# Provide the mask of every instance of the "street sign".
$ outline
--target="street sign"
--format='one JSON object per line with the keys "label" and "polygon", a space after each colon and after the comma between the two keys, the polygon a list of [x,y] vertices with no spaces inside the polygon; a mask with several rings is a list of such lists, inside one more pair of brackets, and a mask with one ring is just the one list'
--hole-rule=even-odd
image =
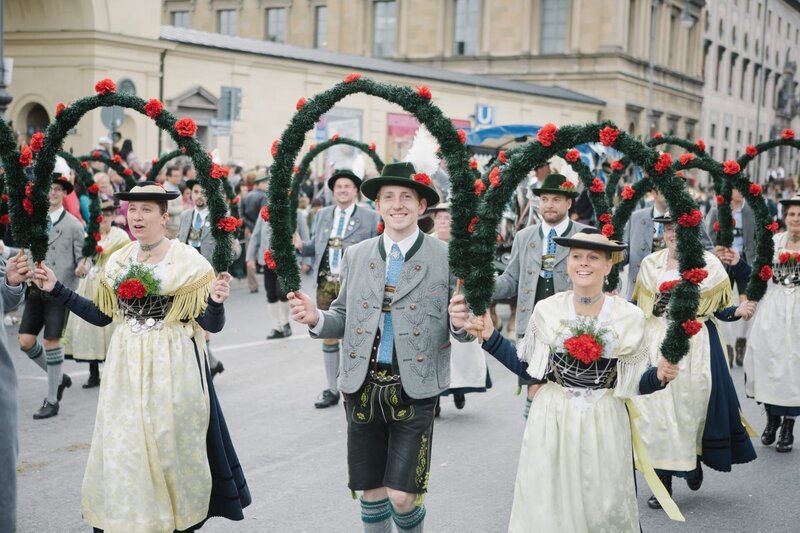
{"label": "street sign", "polygon": [[231,122],[227,120],[211,119],[210,121],[211,133],[213,136],[222,137],[231,135]]}
{"label": "street sign", "polygon": [[117,106],[111,107],[103,107],[101,110],[101,121],[106,128],[111,131],[117,131],[122,126],[124,119],[124,108]]}
{"label": "street sign", "polygon": [[476,104],[475,111],[475,119],[476,125],[481,126],[486,126],[494,124],[494,106],[486,105]]}
{"label": "street sign", "polygon": [[242,92],[241,88],[237,87],[233,87],[221,86],[220,98],[218,104],[218,119],[230,121],[240,120]]}

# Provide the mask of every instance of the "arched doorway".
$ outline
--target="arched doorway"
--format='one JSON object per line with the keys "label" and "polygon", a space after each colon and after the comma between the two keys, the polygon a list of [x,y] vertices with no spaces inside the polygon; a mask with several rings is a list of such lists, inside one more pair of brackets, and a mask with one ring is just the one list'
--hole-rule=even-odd
{"label": "arched doorway", "polygon": [[24,134],[26,139],[29,139],[31,135],[37,132],[44,132],[50,122],[50,118],[46,110],[41,104],[35,103],[30,103],[20,116],[23,117],[24,123],[20,125],[23,128],[19,128]]}

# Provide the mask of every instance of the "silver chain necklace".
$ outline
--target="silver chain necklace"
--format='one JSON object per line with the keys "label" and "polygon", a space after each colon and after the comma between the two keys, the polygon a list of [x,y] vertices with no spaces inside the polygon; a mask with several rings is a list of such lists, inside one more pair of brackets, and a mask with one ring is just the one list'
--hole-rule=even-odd
{"label": "silver chain necklace", "polygon": [[602,298],[603,294],[602,292],[594,296],[588,297],[575,295],[576,301],[581,304],[586,306],[590,306],[598,302]]}

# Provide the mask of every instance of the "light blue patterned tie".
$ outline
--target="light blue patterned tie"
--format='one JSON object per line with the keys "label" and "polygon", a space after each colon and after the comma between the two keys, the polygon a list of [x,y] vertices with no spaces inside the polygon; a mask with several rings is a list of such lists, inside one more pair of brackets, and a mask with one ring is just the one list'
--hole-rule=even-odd
{"label": "light blue patterned tie", "polygon": [[[336,237],[341,238],[343,234],[345,219],[345,211],[340,209],[340,214],[339,221],[336,233]],[[331,264],[331,268],[335,269],[338,268],[341,253],[341,249],[335,248],[333,252]]]}
{"label": "light blue patterned tie", "polygon": [[[202,218],[199,212],[196,211],[195,218],[193,224],[193,229],[197,230],[196,235],[199,237],[202,226]],[[192,243],[193,246],[198,247],[200,244],[199,240],[197,240]]]}
{"label": "light blue patterned tie", "polygon": [[[393,353],[393,328],[391,312],[385,312],[378,354],[378,362],[382,364],[391,364]],[[404,257],[400,250],[399,246],[395,243],[392,247],[388,258],[389,260],[386,278],[386,286],[393,289],[396,287],[404,261]],[[394,292],[386,291],[385,299],[393,296]]]}
{"label": "light blue patterned tie", "polygon": [[[557,247],[553,237],[556,237],[556,230],[551,228],[548,234],[547,255],[555,255]],[[549,279],[553,277],[553,272],[548,270],[543,271],[543,278]]]}

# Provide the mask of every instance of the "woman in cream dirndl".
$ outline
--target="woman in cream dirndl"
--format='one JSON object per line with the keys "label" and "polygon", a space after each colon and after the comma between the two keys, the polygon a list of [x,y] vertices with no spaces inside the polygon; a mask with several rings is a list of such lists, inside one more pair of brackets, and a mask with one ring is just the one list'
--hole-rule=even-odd
{"label": "woman in cream dirndl", "polygon": [[[90,376],[83,388],[92,388],[100,385],[99,363],[104,362],[114,329],[113,323],[104,328],[95,326],[72,314],[68,319],[62,339],[66,357],[81,362],[89,362]],[[85,259],[79,267],[84,273],[76,292],[79,296],[92,299],[97,286],[98,274],[102,271],[112,254],[130,242],[130,238],[126,231],[111,225],[116,208],[111,200],[104,200],[101,204],[101,212],[100,233],[102,237],[98,243],[98,251],[94,257]]]}
{"label": "woman in cream dirndl", "polygon": [[793,430],[796,416],[800,415],[800,309],[800,195],[793,198],[782,200],[783,218],[787,231],[774,236],[775,250],[772,267],[773,276],[765,295],[759,304],[759,311],[752,326],[744,363],[746,378],[746,394],[764,405],[768,421],[760,440],[767,446],[775,443],[778,428],[780,432],[776,446],[778,452],[791,452],[793,445]]}
{"label": "woman in cream dirndl", "polygon": [[127,220],[136,240],[114,253],[100,274],[94,301],[83,298],[59,283],[51,270],[41,263],[33,275],[37,283],[77,315],[98,326],[106,326],[113,320],[118,322],[109,347],[98,402],[96,423],[82,489],[83,518],[98,531],[132,533],[195,531],[212,515],[241,521],[243,508],[250,503],[250,494],[229,436],[209,373],[203,331],[220,332],[225,320],[223,303],[229,294],[229,274],[221,273],[215,278],[211,265],[191,247],[165,237],[167,215],[166,202],[178,196],[151,182],[145,182],[116,197],[129,202]]}
{"label": "woman in cream dirndl", "polygon": [[[688,354],[679,362],[679,377],[665,390],[633,400],[641,415],[639,429],[651,462],[663,484],[672,494],[672,476],[683,477],[691,490],[698,491],[703,481],[702,463],[717,471],[730,472],[733,465],[753,461],[756,456],[745,425],[742,421],[740,407],[720,339],[718,319],[728,322],[751,317],[755,310],[755,302],[746,302],[737,307],[733,305],[733,295],[728,273],[720,260],[710,252],[704,252],[706,277],[699,283],[700,297],[697,318],[703,325],[702,329],[690,338]],[[666,248],[651,254],[643,260],[632,295],[646,317],[645,336],[653,362],[657,358],[668,327],[668,304],[677,284],[682,281],[678,267],[676,233],[673,219],[667,215],[653,220],[663,225]],[[751,269],[732,248],[725,256],[737,280],[743,280],[745,285]],[[654,495],[647,502],[652,509],[662,508]]]}
{"label": "woman in cream dirndl", "polygon": [[[556,244],[571,248],[566,269],[574,288],[540,301],[535,307],[524,339],[518,348],[492,328],[488,313],[466,328],[477,333],[485,340],[483,348],[518,375],[548,380],[537,392],[529,414],[522,442],[509,532],[534,531],[584,533],[594,532],[639,533],[639,527],[633,464],[634,427],[626,407],[626,399],[659,390],[677,375],[677,366],[662,359],[656,367],[651,367],[643,334],[645,319],[642,311],[624,299],[603,293],[604,278],[621,258],[625,245],[609,240],[593,228],[585,228],[571,238],[555,238]],[[450,304],[450,313],[456,327],[466,322],[467,311],[463,296],[457,295]]]}

